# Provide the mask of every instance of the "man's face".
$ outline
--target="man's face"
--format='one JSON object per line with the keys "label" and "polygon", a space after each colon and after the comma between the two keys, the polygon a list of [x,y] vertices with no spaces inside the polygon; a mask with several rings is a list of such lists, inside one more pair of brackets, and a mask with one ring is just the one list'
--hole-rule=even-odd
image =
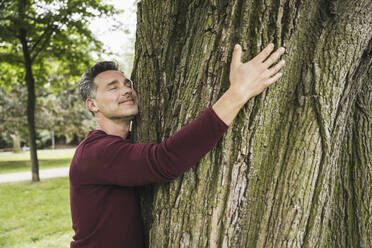
{"label": "man's face", "polygon": [[94,80],[95,84],[97,85],[96,94],[94,101],[97,112],[95,114],[101,113],[105,117],[109,119],[125,119],[129,120],[133,119],[138,112],[138,98],[136,92],[132,88],[131,81],[128,79],[120,72],[111,70],[100,73],[96,76]]}

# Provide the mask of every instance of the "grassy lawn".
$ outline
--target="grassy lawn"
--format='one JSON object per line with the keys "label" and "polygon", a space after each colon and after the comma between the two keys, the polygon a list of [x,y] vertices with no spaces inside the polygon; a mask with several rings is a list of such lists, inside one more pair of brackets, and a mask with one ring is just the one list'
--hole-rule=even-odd
{"label": "grassy lawn", "polygon": [[73,235],[70,213],[69,198],[69,191],[68,178],[64,178],[46,179],[39,183],[33,183],[27,182],[0,184],[0,200],[1,204],[0,211],[0,248],[35,248],[68,247]]}
{"label": "grassy lawn", "polygon": [[[74,149],[57,149],[55,150],[38,150],[39,169],[53,168],[69,166],[74,153]],[[0,174],[7,173],[25,171],[31,171],[30,152],[28,151],[24,152],[16,153],[8,152],[0,153]]]}

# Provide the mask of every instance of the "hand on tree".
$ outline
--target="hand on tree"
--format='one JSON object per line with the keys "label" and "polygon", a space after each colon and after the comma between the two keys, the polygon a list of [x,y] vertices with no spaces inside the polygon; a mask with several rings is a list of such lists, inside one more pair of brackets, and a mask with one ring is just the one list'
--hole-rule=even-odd
{"label": "hand on tree", "polygon": [[238,96],[242,98],[243,102],[247,102],[250,98],[259,94],[266,88],[278,80],[283,75],[279,71],[285,64],[284,59],[274,65],[273,64],[277,62],[282,54],[284,53],[285,49],[281,47],[271,54],[275,46],[271,43],[255,57],[251,60],[245,63],[241,63],[242,49],[238,43],[233,50],[232,61],[230,67],[230,90]]}

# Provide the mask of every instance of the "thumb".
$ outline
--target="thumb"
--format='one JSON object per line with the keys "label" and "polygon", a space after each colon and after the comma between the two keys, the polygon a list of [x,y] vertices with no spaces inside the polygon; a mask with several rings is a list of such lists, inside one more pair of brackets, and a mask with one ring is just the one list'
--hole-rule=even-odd
{"label": "thumb", "polygon": [[230,68],[231,70],[235,68],[241,64],[241,59],[242,49],[240,45],[238,44],[236,44],[234,48],[233,54],[232,55],[232,59]]}

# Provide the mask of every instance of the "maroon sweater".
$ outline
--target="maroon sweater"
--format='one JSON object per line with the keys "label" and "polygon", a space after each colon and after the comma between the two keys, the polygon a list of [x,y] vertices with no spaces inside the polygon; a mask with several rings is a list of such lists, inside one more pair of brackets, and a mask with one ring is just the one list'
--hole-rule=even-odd
{"label": "maroon sweater", "polygon": [[229,127],[217,116],[212,107],[208,107],[199,117],[186,125],[169,138],[159,144],[133,144],[127,139],[123,140],[120,136],[108,135],[100,130],[91,131],[88,135],[79,145],[76,150],[70,166],[70,202],[73,227],[75,234],[71,243],[71,247],[104,248],[104,247],[117,248],[129,247],[131,248],[144,247],[143,227],[140,209],[139,197],[136,188],[138,186],[156,182],[167,182],[180,176],[199,161],[208,151],[212,149]]}

